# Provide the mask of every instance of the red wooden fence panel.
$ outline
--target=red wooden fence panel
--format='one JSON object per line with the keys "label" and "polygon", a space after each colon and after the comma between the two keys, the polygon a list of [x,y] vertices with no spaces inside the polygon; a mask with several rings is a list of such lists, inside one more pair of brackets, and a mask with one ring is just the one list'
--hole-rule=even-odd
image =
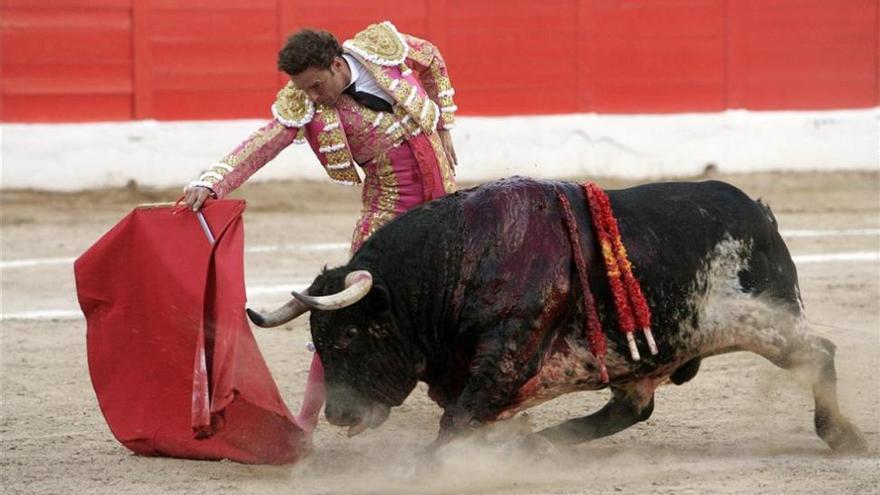
{"label": "red wooden fence panel", "polygon": [[476,113],[493,115],[514,114],[562,113],[576,111],[578,98],[577,75],[579,59],[577,55],[578,0],[547,0],[540,2],[525,0],[510,0],[502,5],[485,2],[470,2],[449,10],[445,16],[446,44],[442,48],[456,91],[457,106],[465,113]]}
{"label": "red wooden fence panel", "polygon": [[276,0],[212,0],[153,0],[150,15],[149,45],[152,58],[153,117],[159,119],[220,119],[269,115],[269,107],[278,88],[275,67],[275,59],[278,49]]}
{"label": "red wooden fence panel", "polygon": [[132,117],[132,78],[130,0],[4,0],[0,7],[0,64],[2,68],[2,121],[128,120]]}
{"label": "red wooden fence panel", "polygon": [[725,0],[656,0],[649,2],[610,0],[594,0],[591,14],[593,27],[589,43],[593,61],[590,81],[593,92],[593,111],[613,113],[684,112],[693,111],[721,111],[725,109]]}
{"label": "red wooden fence panel", "polygon": [[877,64],[880,59],[878,52],[878,0],[871,0],[738,0],[743,6],[738,21],[744,25],[730,50],[741,51],[746,64],[738,68],[744,72],[736,77],[742,85],[743,107],[764,110],[811,108],[815,109],[872,107],[879,104]]}
{"label": "red wooden fence panel", "polygon": [[286,77],[275,70],[276,53],[289,33],[303,26],[326,28],[344,40],[369,23],[390,18],[401,31],[427,38],[440,47],[450,67],[461,115],[506,115],[584,112],[627,113],[713,112],[731,108],[765,110],[794,109],[868,108],[880,105],[880,0],[556,0],[534,1],[446,0],[329,0],[318,2],[302,0],[0,0],[0,120],[10,122],[119,120],[138,119],[210,119],[268,117],[271,101]]}

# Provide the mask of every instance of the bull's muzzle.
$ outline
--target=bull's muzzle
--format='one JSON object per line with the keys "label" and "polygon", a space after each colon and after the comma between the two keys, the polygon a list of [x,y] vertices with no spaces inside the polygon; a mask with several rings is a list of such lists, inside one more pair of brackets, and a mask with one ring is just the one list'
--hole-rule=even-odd
{"label": "bull's muzzle", "polygon": [[381,425],[388,419],[391,407],[381,402],[366,400],[359,394],[352,389],[344,386],[340,387],[328,386],[327,395],[327,402],[325,408],[325,416],[329,423],[337,426],[348,427],[347,436],[352,437],[361,433],[368,428],[375,428]]}

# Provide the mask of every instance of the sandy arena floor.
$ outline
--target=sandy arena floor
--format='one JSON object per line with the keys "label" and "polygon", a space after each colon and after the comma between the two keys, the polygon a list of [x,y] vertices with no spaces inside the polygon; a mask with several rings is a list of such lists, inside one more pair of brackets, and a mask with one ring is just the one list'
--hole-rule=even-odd
{"label": "sandy arena floor", "polygon": [[[421,385],[382,427],[348,440],[343,429],[321,423],[315,437],[316,452],[295,466],[273,467],[134,456],[114,440],[101,415],[88,376],[85,347],[85,322],[77,313],[71,261],[138,203],[173,200],[176,191],[142,192],[136,188],[65,195],[4,191],[2,197],[2,418],[0,422],[0,474],[4,493],[344,493],[488,493],[493,494],[686,493],[878,493],[880,481],[880,315],[880,173],[827,173],[819,174],[759,174],[722,177],[756,197],[763,197],[773,208],[798,263],[802,291],[813,331],[836,342],[840,397],[845,412],[863,430],[872,450],[869,455],[835,456],[812,430],[812,394],[788,373],[751,354],[739,353],[708,359],[693,382],[659,389],[651,419],[613,437],[555,452],[541,459],[528,458],[496,446],[460,444],[441,452],[430,475],[416,468],[420,452],[434,438],[440,413]],[[297,246],[320,243],[347,244],[359,206],[359,190],[326,184],[276,183],[247,185],[238,195],[249,200],[246,222],[247,246],[275,246],[279,251],[246,254],[247,285],[264,288],[251,296],[251,305],[264,309],[286,300],[286,287],[305,286],[324,264],[337,265],[346,261],[345,248],[306,252]],[[306,319],[287,326],[294,331],[253,330],[290,409],[298,410],[309,359]],[[589,412],[607,402],[608,391],[568,395],[529,411],[529,420],[538,428]],[[810,255],[859,252],[836,261]],[[605,186],[618,187],[622,182],[600,181]]]}

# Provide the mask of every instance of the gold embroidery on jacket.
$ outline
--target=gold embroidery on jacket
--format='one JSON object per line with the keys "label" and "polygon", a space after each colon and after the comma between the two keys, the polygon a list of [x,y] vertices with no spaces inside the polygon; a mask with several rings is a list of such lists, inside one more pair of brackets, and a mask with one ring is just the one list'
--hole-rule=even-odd
{"label": "gold embroidery on jacket", "polygon": [[376,176],[378,183],[374,192],[378,208],[372,212],[372,218],[368,235],[372,235],[377,229],[394,218],[399,198],[399,184],[387,153],[382,153],[375,158]]}
{"label": "gold embroidery on jacket", "polygon": [[253,133],[243,146],[238,150],[231,153],[220,161],[234,168],[247,159],[251,155],[277,136],[282,132],[283,127],[275,125],[266,130],[261,129]]}
{"label": "gold embroidery on jacket", "polygon": [[360,179],[354,166],[350,150],[346,142],[338,112],[335,108],[320,106],[319,113],[323,128],[317,136],[319,156],[324,155],[324,168],[333,182],[340,182],[350,184],[359,184]]}
{"label": "gold embroidery on jacket", "polygon": [[386,152],[377,155],[370,167],[374,167],[373,173],[366,172],[368,176],[364,183],[362,194],[363,204],[362,215],[353,234],[352,246],[359,246],[382,226],[386,224],[396,217],[396,212],[399,199],[399,184]]}
{"label": "gold embroidery on jacket", "polygon": [[[398,120],[392,113],[376,111],[355,103],[350,104],[346,105],[348,112],[339,111],[345,124],[346,136],[356,162],[364,163],[398,145],[410,136],[403,126],[392,126]],[[345,117],[351,115],[350,119]]]}
{"label": "gold embroidery on jacket", "polygon": [[454,193],[457,189],[455,179],[453,166],[450,161],[444,147],[437,134],[436,133],[428,137],[437,158],[445,192],[448,194]]}
{"label": "gold embroidery on jacket", "polygon": [[398,106],[402,107],[425,133],[433,133],[438,119],[438,111],[436,106],[421,89],[405,79],[394,79],[387,73],[385,68],[372,64],[364,63],[365,67],[369,70],[379,85],[394,98]]}
{"label": "gold embroidery on jacket", "polygon": [[300,127],[310,122],[314,116],[315,112],[315,106],[305,93],[294,86],[292,82],[288,82],[278,93],[275,102],[272,107],[272,113],[277,120],[288,127]]}
{"label": "gold embroidery on jacket", "polygon": [[364,58],[374,63],[385,66],[401,64],[405,59],[408,52],[408,46],[400,34],[390,22],[386,21],[378,24],[372,24],[362,31],[356,34],[354,38],[344,42],[343,46]]}
{"label": "gold embroidery on jacket", "polygon": [[408,57],[412,59],[419,64],[426,67],[430,65],[434,55],[432,46],[427,43],[421,43],[417,50],[413,50],[411,44]]}

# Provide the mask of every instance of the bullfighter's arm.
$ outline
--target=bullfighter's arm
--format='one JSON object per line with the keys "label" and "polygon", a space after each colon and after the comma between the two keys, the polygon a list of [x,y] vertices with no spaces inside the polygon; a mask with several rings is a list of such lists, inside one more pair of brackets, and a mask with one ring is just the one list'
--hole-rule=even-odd
{"label": "bullfighter's arm", "polygon": [[406,64],[416,72],[428,96],[437,104],[441,111],[441,117],[438,122],[438,129],[451,129],[455,123],[455,113],[457,109],[453,99],[454,92],[448,74],[445,62],[438,49],[428,41],[409,35],[402,35],[409,47]]}
{"label": "bullfighter's arm", "polygon": [[285,148],[295,141],[298,129],[281,124],[278,120],[273,120],[266,125],[259,129],[226,156],[214,164],[206,171],[202,173],[198,180],[190,183],[189,187],[200,186],[209,188],[217,199],[222,198],[242,184],[253,174],[276,156]]}

